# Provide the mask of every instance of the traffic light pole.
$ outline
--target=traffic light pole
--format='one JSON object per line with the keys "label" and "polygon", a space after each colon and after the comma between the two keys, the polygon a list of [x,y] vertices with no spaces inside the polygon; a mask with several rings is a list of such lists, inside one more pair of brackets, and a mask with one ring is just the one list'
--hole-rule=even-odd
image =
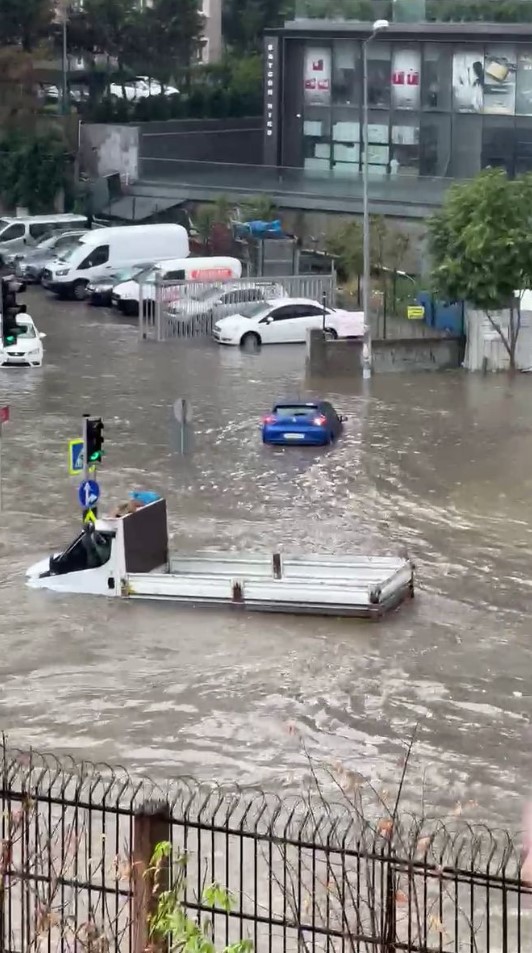
{"label": "traffic light pole", "polygon": [[[84,414],[82,424],[83,452],[83,480],[86,481],[91,479],[91,475],[94,476],[95,466],[92,471],[89,465],[88,430],[88,422],[90,415],[88,414]],[[86,517],[89,512],[92,512],[96,517],[97,513],[97,507],[93,506],[90,510],[84,509],[82,515],[84,528],[85,528],[87,532],[91,530],[88,522],[86,522]]]}

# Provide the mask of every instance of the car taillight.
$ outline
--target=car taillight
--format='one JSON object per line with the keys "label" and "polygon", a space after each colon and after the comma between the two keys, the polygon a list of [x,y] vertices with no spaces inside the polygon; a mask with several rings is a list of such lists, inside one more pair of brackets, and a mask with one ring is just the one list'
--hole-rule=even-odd
{"label": "car taillight", "polygon": [[321,426],[325,425],[327,421],[325,416],[321,415],[319,415],[313,419],[313,423],[316,425]]}
{"label": "car taillight", "polygon": [[266,415],[263,419],[263,424],[269,424],[274,422],[276,418],[275,419],[275,415]]}

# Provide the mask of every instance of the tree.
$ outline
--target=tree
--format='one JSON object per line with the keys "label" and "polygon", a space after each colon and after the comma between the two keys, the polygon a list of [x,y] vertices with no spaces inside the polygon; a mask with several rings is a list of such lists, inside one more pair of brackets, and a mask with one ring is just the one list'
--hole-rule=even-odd
{"label": "tree", "polygon": [[242,210],[243,214],[247,220],[273,221],[278,217],[279,211],[277,206],[273,198],[265,194],[261,194],[242,202]]}
{"label": "tree", "polygon": [[21,47],[25,52],[29,53],[45,38],[49,36],[55,13],[55,3],[51,0],[0,0],[0,37],[3,45],[16,45]]}
{"label": "tree", "polygon": [[279,26],[294,13],[295,0],[225,0],[223,7],[223,15],[222,22],[224,38],[228,47],[236,52],[249,53],[262,51],[263,33],[265,28]]}
{"label": "tree", "polygon": [[142,15],[144,34],[144,47],[146,54],[146,63],[150,63],[150,73],[164,85],[173,79],[190,84],[190,70],[202,47],[205,21],[198,0],[154,0],[153,4],[145,8]]}
{"label": "tree", "polygon": [[[525,175],[511,181],[503,169],[487,169],[472,181],[454,185],[448,192],[442,210],[429,222],[429,248],[433,263],[432,279],[435,292],[448,301],[462,300],[485,312],[491,325],[500,337],[508,354],[510,369],[514,370],[516,349],[521,323],[520,299],[514,292],[532,288],[532,243],[530,239],[530,210],[532,206],[532,175]],[[507,329],[493,313],[508,308],[509,320]]]}

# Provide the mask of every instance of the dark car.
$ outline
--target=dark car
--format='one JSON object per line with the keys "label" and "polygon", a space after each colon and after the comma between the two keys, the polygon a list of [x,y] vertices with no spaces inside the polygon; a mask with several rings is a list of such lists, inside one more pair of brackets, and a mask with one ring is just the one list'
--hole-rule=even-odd
{"label": "dark car", "polygon": [[96,306],[106,306],[111,307],[112,303],[112,292],[114,287],[121,282],[133,279],[148,267],[152,263],[144,263],[122,268],[93,279],[88,284],[86,290],[87,294],[86,299],[89,304]]}
{"label": "dark car", "polygon": [[291,445],[304,445],[321,446],[330,444],[341,435],[346,418],[338,415],[332,405],[326,401],[319,400],[310,402],[286,401],[276,403],[271,412],[262,421],[262,439],[265,444],[286,446]]}

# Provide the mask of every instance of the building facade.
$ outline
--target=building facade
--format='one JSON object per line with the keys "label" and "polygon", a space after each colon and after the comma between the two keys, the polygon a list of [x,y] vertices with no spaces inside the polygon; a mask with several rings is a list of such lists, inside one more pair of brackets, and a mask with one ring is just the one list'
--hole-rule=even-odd
{"label": "building facade", "polygon": [[[504,167],[511,176],[532,170],[532,27],[528,24],[456,23],[394,23],[368,43],[368,152],[370,177],[392,189],[427,178],[442,180],[470,178],[487,166]],[[363,43],[373,31],[371,23],[312,20],[296,20],[265,36],[265,110],[264,165],[298,168],[307,176],[354,182],[361,176],[363,157]]]}

